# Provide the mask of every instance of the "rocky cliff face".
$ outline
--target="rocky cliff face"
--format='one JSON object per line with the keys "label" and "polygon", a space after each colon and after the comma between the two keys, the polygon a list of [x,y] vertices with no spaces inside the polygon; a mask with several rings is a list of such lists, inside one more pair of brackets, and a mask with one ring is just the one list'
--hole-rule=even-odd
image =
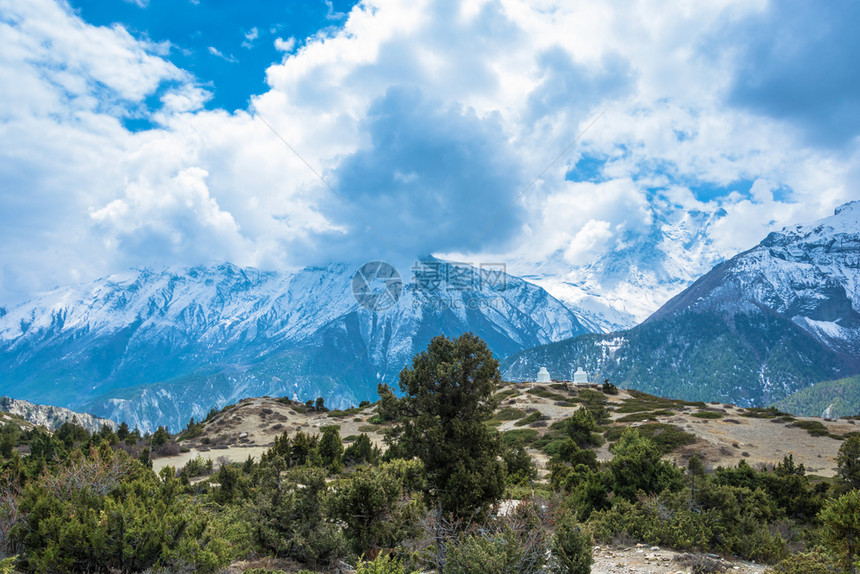
{"label": "rocky cliff face", "polygon": [[26,401],[13,399],[5,397],[0,397],[0,411],[7,412],[21,417],[28,422],[53,430],[59,428],[64,422],[73,422],[93,433],[98,432],[105,425],[115,430],[118,425],[113,421],[84,413],[75,412],[65,408],[52,406],[34,404]]}

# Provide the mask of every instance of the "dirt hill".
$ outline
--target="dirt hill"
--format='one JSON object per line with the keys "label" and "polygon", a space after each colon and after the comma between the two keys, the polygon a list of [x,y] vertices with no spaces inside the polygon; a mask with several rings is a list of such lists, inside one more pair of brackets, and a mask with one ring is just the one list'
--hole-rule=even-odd
{"label": "dirt hill", "polygon": [[[635,391],[618,390],[618,394],[605,394],[595,385],[577,387],[562,384],[538,385],[507,383],[496,394],[501,400],[493,423],[508,441],[518,440],[527,445],[544,478],[554,440],[560,437],[559,423],[584,405],[603,405],[607,417],[601,428],[607,442],[598,449],[598,458],[605,461],[612,457],[609,447],[626,426],[637,426],[661,444],[668,458],[683,466],[694,453],[700,455],[707,467],[736,465],[741,459],[753,466],[774,465],[790,454],[813,475],[830,478],[836,471],[836,456],[842,441],[837,437],[860,430],[854,420],[827,420],[811,417],[796,417],[770,409],[746,409],[726,404],[689,402],[656,397]],[[376,405],[342,411],[319,412],[288,400],[263,397],[246,399],[225,408],[202,423],[197,431],[179,435],[182,452],[175,456],[159,457],[154,460],[156,470],[168,465],[178,468],[197,455],[216,460],[220,457],[236,462],[244,461],[249,455],[256,458],[284,431],[318,434],[325,425],[338,425],[341,436],[347,443],[360,433],[367,433],[375,443],[381,444],[385,427],[376,416]]]}

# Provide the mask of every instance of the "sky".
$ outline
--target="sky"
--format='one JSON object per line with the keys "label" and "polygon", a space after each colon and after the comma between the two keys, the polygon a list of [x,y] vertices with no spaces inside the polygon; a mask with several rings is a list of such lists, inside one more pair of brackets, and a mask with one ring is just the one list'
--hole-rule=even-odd
{"label": "sky", "polygon": [[11,305],[58,285],[87,281],[131,268],[230,262],[268,269],[290,269],[336,261],[408,261],[428,253],[476,261],[504,258],[538,262],[558,254],[571,267],[620,247],[623,238],[646,234],[660,210],[726,211],[708,233],[725,257],[753,246],[771,230],[824,217],[840,204],[860,197],[860,3],[848,1],[699,0],[695,2],[540,0],[388,0],[295,2],[204,0],[0,0],[0,305]]}

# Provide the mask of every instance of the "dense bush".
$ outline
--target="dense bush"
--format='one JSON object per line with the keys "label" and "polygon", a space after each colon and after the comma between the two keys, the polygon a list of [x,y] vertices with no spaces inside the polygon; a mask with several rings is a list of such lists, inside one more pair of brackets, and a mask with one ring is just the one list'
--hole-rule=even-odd
{"label": "dense bush", "polygon": [[637,429],[629,429],[624,432],[619,440],[611,449],[615,456],[608,466],[611,478],[611,488],[615,495],[631,501],[636,500],[638,493],[653,494],[660,493],[667,489],[678,490],[682,487],[681,471],[671,463],[661,460],[661,452],[655,443],[641,435]]}
{"label": "dense bush", "polygon": [[591,537],[576,521],[573,513],[566,513],[556,525],[555,531],[551,539],[550,547],[552,559],[551,570],[558,574],[589,574],[593,560],[591,549]]}
{"label": "dense bush", "polygon": [[372,561],[368,562],[360,560],[357,566],[355,574],[404,574],[405,570],[401,562],[387,555],[382,555]]}
{"label": "dense bush", "polygon": [[416,536],[421,507],[420,501],[411,495],[421,489],[421,464],[417,461],[398,460],[383,464],[380,468],[361,468],[349,478],[341,482],[332,496],[329,503],[333,516],[343,523],[345,536],[356,556],[374,552],[382,548],[393,548],[405,539]]}
{"label": "dense bush", "polygon": [[179,486],[172,472],[165,473],[161,481],[122,451],[114,451],[106,446],[85,456],[78,452],[64,465],[42,475],[38,481],[27,484],[19,507],[24,519],[12,528],[10,537],[21,551],[20,567],[28,571],[103,572],[114,570],[133,572],[153,567],[171,567],[187,565],[199,571],[212,571],[226,564],[234,554],[229,544],[212,530],[209,516],[185,496],[179,495]]}
{"label": "dense bush", "polygon": [[446,546],[444,569],[445,574],[529,574],[541,572],[546,561],[547,545],[545,526],[541,524],[540,518],[531,507],[517,509],[512,517],[499,519],[481,528],[473,528],[460,534]]}
{"label": "dense bush", "polygon": [[307,467],[288,470],[283,477],[275,467],[264,467],[260,472],[260,481],[253,504],[253,511],[255,515],[255,535],[257,543],[266,551],[280,557],[288,557],[313,565],[330,564],[347,554],[347,544],[343,533],[326,514],[324,504],[328,489],[325,472],[320,469]]}

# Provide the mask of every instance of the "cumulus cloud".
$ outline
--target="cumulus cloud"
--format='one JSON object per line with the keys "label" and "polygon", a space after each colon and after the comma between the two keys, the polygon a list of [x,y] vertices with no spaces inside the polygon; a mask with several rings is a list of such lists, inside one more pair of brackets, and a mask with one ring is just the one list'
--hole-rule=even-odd
{"label": "cumulus cloud", "polygon": [[[815,7],[735,0],[708,0],[680,8],[649,0],[617,6],[600,1],[531,3],[521,0],[436,1],[365,0],[327,32],[303,41],[275,39],[278,60],[266,71],[267,91],[252,97],[248,111],[206,110],[212,91],[170,61],[171,48],[136,37],[120,26],[103,27],[88,25],[62,1],[0,2],[0,85],[0,303],[23,298],[35,290],[143,264],[197,263],[218,258],[275,269],[347,258],[457,253],[472,261],[487,253],[539,263],[553,256],[573,267],[600,253],[624,247],[650,231],[661,211],[726,210],[711,234],[726,257],[759,241],[770,229],[827,215],[838,203],[858,198],[857,75],[850,63],[857,44],[849,23],[856,20],[855,5],[837,2]],[[123,124],[132,117],[148,120],[153,128],[132,133]],[[252,46],[260,34],[250,30],[244,40]],[[232,59],[212,46],[212,56]]]}
{"label": "cumulus cloud", "polygon": [[279,37],[274,40],[275,49],[279,51],[288,53],[293,51],[295,47],[296,41],[294,37],[291,37],[285,40]]}
{"label": "cumulus cloud", "polygon": [[860,58],[860,37],[857,33],[857,23],[860,19],[860,6],[855,2],[839,0],[823,3],[813,3],[791,0],[769,3],[766,10],[749,19],[736,22],[728,22],[718,37],[711,40],[711,49],[718,53],[726,46],[725,37],[732,38],[732,56],[738,63],[732,77],[730,95],[731,101],[761,114],[784,120],[798,127],[812,142],[832,146],[839,146],[860,135],[860,71],[857,66],[848,64]]}
{"label": "cumulus cloud", "polygon": [[[492,115],[481,119],[473,109],[463,109],[426,96],[418,88],[391,88],[371,106],[361,128],[369,135],[369,143],[343,159],[333,173],[335,184],[348,201],[367,219],[369,224],[388,243],[412,255],[471,248],[494,247],[513,238],[521,222],[521,210],[507,208],[523,185],[515,155],[508,145],[498,117]],[[342,209],[342,225],[353,227],[359,226],[352,214]]]}
{"label": "cumulus cloud", "polygon": [[172,259],[189,257],[204,261],[218,260],[226,255],[231,260],[243,246],[239,226],[231,214],[222,210],[215,199],[211,197],[206,182],[207,172],[199,168],[187,168],[169,178],[162,178],[158,181],[134,181],[127,186],[123,197],[112,201],[102,208],[91,212],[107,248],[118,251],[139,261],[157,263],[166,258]]}

